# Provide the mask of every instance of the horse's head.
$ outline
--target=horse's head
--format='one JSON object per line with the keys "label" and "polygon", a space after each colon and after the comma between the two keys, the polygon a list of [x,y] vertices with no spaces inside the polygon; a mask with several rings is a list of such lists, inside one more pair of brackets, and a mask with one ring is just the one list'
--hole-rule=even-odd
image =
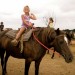
{"label": "horse's head", "polygon": [[71,62],[73,58],[73,56],[71,52],[70,53],[70,48],[69,48],[67,43],[64,37],[66,37],[62,34],[61,34],[57,36],[56,36],[52,44],[53,44],[55,50],[62,55],[67,63]]}
{"label": "horse's head", "polygon": [[48,30],[47,35],[48,33],[47,38],[48,43],[47,41],[48,44],[48,47],[52,47],[51,46],[55,48],[53,49],[59,53],[59,54],[63,56],[66,62],[68,63],[72,61],[73,57],[70,51],[70,47],[69,49],[67,42],[67,38],[65,37],[63,32],[58,29],[56,31],[54,30]]}
{"label": "horse's head", "polygon": [[[55,52],[56,51],[64,57],[65,61],[69,63],[70,62],[72,61],[73,57],[71,53],[67,43],[65,39],[67,39],[64,35],[64,33],[58,29],[56,32],[54,29],[46,28],[44,28],[43,30],[43,34],[41,35],[42,37],[42,43],[49,48],[54,47]],[[42,32],[41,30],[40,34]]]}

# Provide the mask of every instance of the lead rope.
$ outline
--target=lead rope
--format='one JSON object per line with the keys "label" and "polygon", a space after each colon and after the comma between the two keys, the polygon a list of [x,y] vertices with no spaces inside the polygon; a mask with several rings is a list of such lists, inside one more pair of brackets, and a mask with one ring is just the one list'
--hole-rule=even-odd
{"label": "lead rope", "polygon": [[39,38],[36,38],[35,34],[34,36],[34,32],[33,35],[36,41],[47,50],[49,50],[54,53],[56,53],[60,58],[60,54],[57,52],[53,52],[55,51],[47,47],[42,43],[37,39]]}

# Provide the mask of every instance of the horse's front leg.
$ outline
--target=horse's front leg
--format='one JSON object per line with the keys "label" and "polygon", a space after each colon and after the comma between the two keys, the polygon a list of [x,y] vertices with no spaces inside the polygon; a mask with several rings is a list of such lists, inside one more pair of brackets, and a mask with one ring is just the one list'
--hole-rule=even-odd
{"label": "horse's front leg", "polygon": [[25,73],[23,74],[28,75],[29,69],[31,62],[30,60],[26,59],[25,62]]}
{"label": "horse's front leg", "polygon": [[4,59],[4,62],[2,71],[2,75],[6,75],[7,74],[6,67],[9,56],[10,55],[6,55]]}
{"label": "horse's front leg", "polygon": [[1,49],[2,53],[1,51],[1,64],[3,70],[4,59],[4,56],[5,50]]}
{"label": "horse's front leg", "polygon": [[4,59],[4,55],[1,55],[1,61],[2,71],[3,69]]}
{"label": "horse's front leg", "polygon": [[54,50],[52,55],[51,58],[53,59],[55,54],[55,50]]}
{"label": "horse's front leg", "polygon": [[39,73],[39,66],[42,59],[38,59],[40,60],[35,61],[35,75],[38,75]]}

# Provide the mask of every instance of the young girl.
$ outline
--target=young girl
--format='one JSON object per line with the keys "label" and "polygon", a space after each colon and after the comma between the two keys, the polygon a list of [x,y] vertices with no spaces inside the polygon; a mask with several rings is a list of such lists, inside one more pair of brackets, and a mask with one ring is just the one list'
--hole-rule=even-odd
{"label": "young girl", "polygon": [[52,17],[48,19],[50,20],[49,21],[48,25],[50,28],[54,28],[53,23],[54,22]]}
{"label": "young girl", "polygon": [[18,42],[18,41],[22,34],[25,30],[26,29],[29,27],[32,27],[33,25],[34,24],[30,22],[30,19],[36,20],[36,16],[33,14],[31,13],[30,15],[30,10],[29,6],[25,6],[23,10],[24,14],[21,15],[22,20],[22,24],[20,30],[17,34],[16,37],[12,42],[15,46]]}

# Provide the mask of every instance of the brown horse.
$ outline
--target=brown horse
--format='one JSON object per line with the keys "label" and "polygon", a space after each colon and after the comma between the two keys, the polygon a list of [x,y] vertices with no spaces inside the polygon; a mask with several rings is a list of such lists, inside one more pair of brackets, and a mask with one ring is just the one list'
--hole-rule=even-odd
{"label": "brown horse", "polygon": [[[10,55],[16,58],[26,59],[25,62],[25,71],[24,75],[28,75],[29,68],[32,61],[35,61],[35,75],[38,75],[39,71],[39,66],[42,59],[46,52],[46,49],[41,45],[37,42],[33,36],[32,34],[31,39],[30,37],[29,41],[27,41],[23,42],[23,47],[24,45],[23,52],[24,53],[20,53],[20,42],[17,46],[13,46],[11,43],[12,39],[8,38],[10,37],[5,36],[5,35],[7,31],[3,31],[0,37],[0,52],[2,60],[2,75],[6,75],[7,71],[6,73],[6,67],[7,61]],[[56,34],[55,30],[48,28],[37,28],[37,30],[33,32],[37,39],[38,37],[39,41],[47,47],[50,48],[50,47],[54,47],[54,49],[62,55],[67,63],[71,62],[73,58],[73,57],[68,46],[67,45],[64,39],[64,36],[62,35],[57,36],[57,32]],[[4,57],[3,53],[6,52],[6,56]]]}

